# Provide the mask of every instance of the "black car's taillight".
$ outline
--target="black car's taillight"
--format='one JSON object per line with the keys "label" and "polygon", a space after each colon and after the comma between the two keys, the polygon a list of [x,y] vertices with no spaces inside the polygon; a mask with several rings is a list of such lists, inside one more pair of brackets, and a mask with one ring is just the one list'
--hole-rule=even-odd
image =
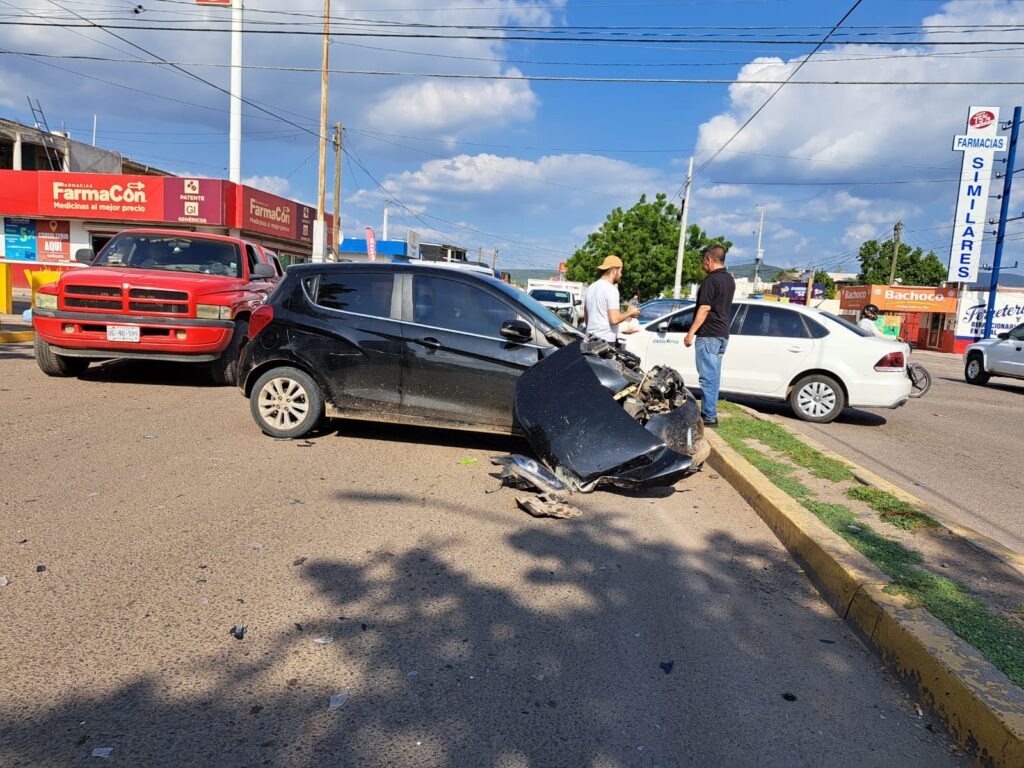
{"label": "black car's taillight", "polygon": [[250,316],[249,329],[249,337],[253,338],[269,324],[273,321],[274,317],[273,307],[269,305],[265,304],[258,307]]}

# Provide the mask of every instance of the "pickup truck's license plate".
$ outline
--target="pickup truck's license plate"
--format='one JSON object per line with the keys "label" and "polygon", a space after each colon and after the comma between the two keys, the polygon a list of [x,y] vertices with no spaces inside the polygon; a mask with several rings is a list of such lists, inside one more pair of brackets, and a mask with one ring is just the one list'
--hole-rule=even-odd
{"label": "pickup truck's license plate", "polygon": [[140,326],[123,326],[113,325],[107,327],[106,333],[108,341],[123,342],[140,342]]}

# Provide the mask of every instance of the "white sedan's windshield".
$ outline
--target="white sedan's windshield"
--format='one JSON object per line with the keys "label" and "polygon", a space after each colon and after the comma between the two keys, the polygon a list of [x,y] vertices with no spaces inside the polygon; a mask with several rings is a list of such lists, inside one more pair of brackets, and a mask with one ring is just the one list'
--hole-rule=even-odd
{"label": "white sedan's windshield", "polygon": [[232,277],[243,277],[242,259],[239,248],[232,242],[157,233],[122,233],[111,240],[93,262],[93,266],[125,267],[152,270],[187,272]]}

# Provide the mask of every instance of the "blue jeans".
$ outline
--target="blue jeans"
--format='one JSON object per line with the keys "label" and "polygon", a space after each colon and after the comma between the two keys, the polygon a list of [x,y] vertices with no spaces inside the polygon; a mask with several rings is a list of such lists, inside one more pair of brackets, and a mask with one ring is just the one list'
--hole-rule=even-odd
{"label": "blue jeans", "polygon": [[694,341],[698,381],[702,392],[701,409],[701,415],[706,420],[717,421],[717,403],[720,389],[722,360],[728,344],[728,338],[718,337],[703,337],[697,336]]}

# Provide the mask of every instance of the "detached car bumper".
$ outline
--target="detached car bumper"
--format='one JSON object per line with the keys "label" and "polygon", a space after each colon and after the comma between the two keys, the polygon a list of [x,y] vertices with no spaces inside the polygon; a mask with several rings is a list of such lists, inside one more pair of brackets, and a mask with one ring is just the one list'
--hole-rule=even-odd
{"label": "detached car bumper", "polygon": [[[33,325],[39,336],[52,346],[60,348],[60,355],[89,357],[137,357],[147,359],[192,360],[197,362],[216,359],[230,343],[234,329],[234,321],[226,320],[138,315],[123,315],[55,310],[33,309]],[[108,341],[107,326],[138,326],[140,330],[140,342]]]}
{"label": "detached car bumper", "polygon": [[555,470],[556,475],[580,491],[587,491],[605,483],[632,488],[670,485],[697,470],[709,452],[697,404],[679,381],[681,405],[649,414],[644,425],[624,408],[623,402],[638,385],[614,359],[584,354],[578,341],[550,355],[521,376],[515,389],[515,415],[517,424],[538,455]]}

